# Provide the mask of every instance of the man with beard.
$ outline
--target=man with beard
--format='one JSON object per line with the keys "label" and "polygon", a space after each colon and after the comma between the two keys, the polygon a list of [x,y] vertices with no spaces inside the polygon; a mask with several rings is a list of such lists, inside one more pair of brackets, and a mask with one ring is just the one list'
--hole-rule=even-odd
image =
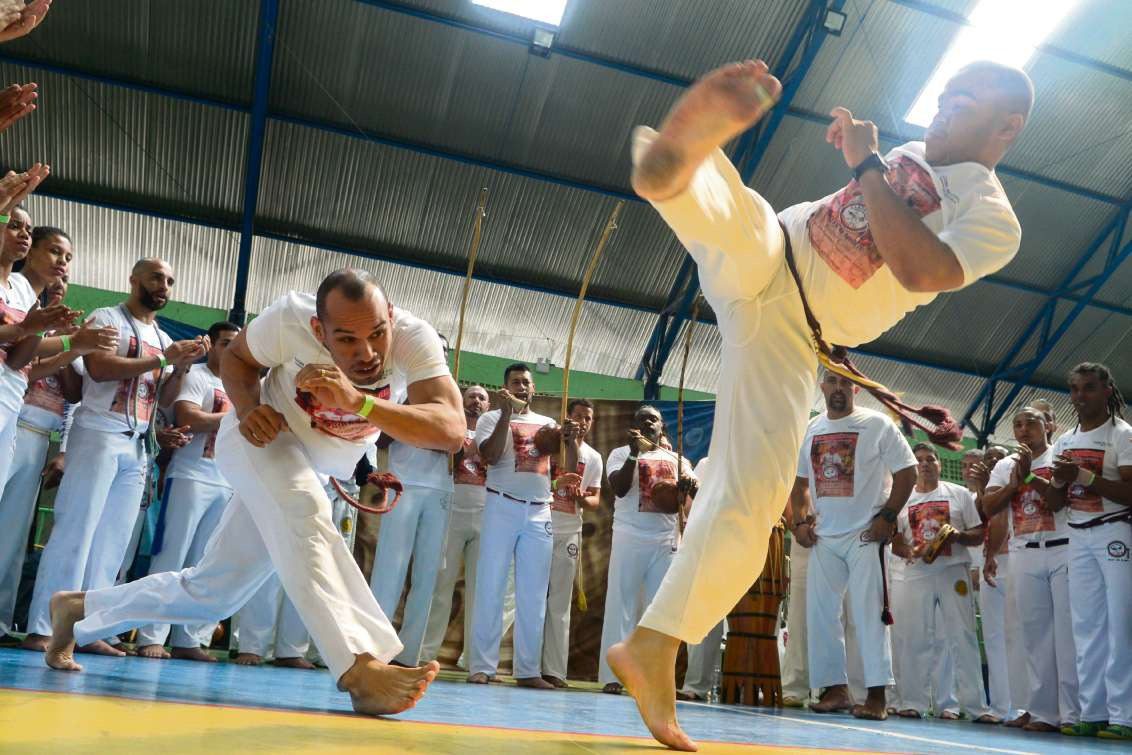
{"label": "man with beard", "polygon": [[[202,623],[233,614],[276,572],[340,689],[350,694],[355,711],[371,715],[398,713],[414,706],[439,671],[436,663],[406,670],[388,663],[402,648],[331,517],[332,506],[321,481],[327,476],[347,479],[381,432],[417,446],[452,452],[459,448],[463,432],[458,391],[449,372],[438,336],[429,324],[394,306],[376,279],[365,271],[346,268],[327,275],[314,295],[290,291],[261,313],[227,348],[220,374],[233,408],[222,420],[217,437],[216,463],[235,492],[198,566],[149,576],[135,582],[92,592],[57,593],[51,600],[54,636],[46,657],[49,665],[60,670],[81,670],[70,655],[74,643],[146,623]],[[407,385],[409,404],[390,401],[392,383]]]}
{"label": "man with beard", "polygon": [[454,590],[463,568],[464,574],[463,615],[463,657],[467,658],[471,640],[472,616],[482,522],[486,497],[486,470],[476,450],[474,441],[476,422],[489,406],[489,395],[481,385],[473,385],[464,390],[463,403],[467,428],[462,448],[453,458],[453,492],[451,500],[451,512],[443,565],[437,578],[420,658],[427,660],[436,659],[450,622]]}
{"label": "man with beard", "polygon": [[[844,377],[829,372],[820,383],[827,411],[811,420],[800,450],[797,476],[791,497],[796,543],[811,549],[807,578],[807,631],[810,686],[824,689],[819,701],[810,707],[816,712],[827,713],[850,710],[855,717],[877,720],[887,718],[885,688],[894,682],[888,634],[882,619],[884,546],[890,538],[897,518],[914,487],[916,459],[894,422],[879,412],[855,407],[856,386]],[[846,593],[863,665],[867,696],[865,703],[853,705],[848,690],[845,644],[841,612]],[[844,460],[842,466],[821,466],[833,452]]]}
{"label": "man with beard", "polygon": [[609,483],[615,497],[612,546],[609,564],[598,679],[606,693],[619,694],[622,689],[607,661],[606,651],[631,633],[640,620],[639,595],[642,591],[645,605],[653,599],[678,549],[677,512],[662,511],[654,504],[652,493],[657,482],[677,483],[678,465],[685,471],[679,485],[691,488],[695,478],[690,462],[663,448],[664,426],[660,411],[647,405],[636,410],[627,445],[614,449],[608,456]]}
{"label": "man with beard", "polygon": [[[1010,643],[1019,643],[1028,668],[1028,695],[1014,702],[1031,715],[1024,727],[1027,731],[1058,732],[1061,726],[1075,726],[1080,716],[1077,674],[1068,585],[1068,555],[1069,529],[1065,510],[1050,512],[1043,499],[1043,491],[1052,475],[1052,450],[1048,443],[1050,433],[1046,414],[1032,406],[1018,410],[1013,419],[1013,433],[1020,447],[1017,453],[995,464],[983,501],[984,513],[992,518],[1001,512],[1010,518],[1010,560],[1019,631],[1011,633]],[[1001,650],[987,642],[988,656]]]}
{"label": "man with beard", "polygon": [[[553,545],[553,529],[550,510],[552,495],[550,456],[541,453],[535,444],[535,435],[541,427],[555,423],[551,418],[531,412],[529,403],[536,389],[529,366],[517,362],[504,370],[504,389],[496,394],[500,409],[484,413],[476,424],[475,442],[480,456],[487,468],[486,495],[473,612],[469,684],[487,684],[497,671],[503,628],[503,601],[508,574],[514,562],[516,602],[514,633],[514,676],[518,685],[538,689],[555,689],[541,677],[541,654]],[[575,473],[564,473],[554,485],[578,486],[582,478]]]}
{"label": "man with beard", "polygon": [[1111,372],[1102,364],[1085,362],[1075,366],[1069,375],[1070,397],[1079,419],[1076,426],[1053,443],[1053,477],[1042,495],[1050,511],[1068,510],[1069,540],[1069,595],[1075,642],[1080,704],[1080,723],[1061,729],[1063,734],[1132,740],[1132,599],[1132,560],[1132,427],[1121,418],[1124,401]]}
{"label": "man with beard", "polygon": [[[117,352],[94,352],[85,356],[81,406],[76,411],[68,442],[68,466],[55,501],[54,526],[40,561],[29,616],[29,633],[22,647],[44,651],[52,631],[49,602],[57,591],[111,587],[122,565],[134,529],[147,476],[150,449],[146,440],[157,405],[166,406],[180,393],[182,380],[191,365],[210,349],[208,337],[174,342],[156,325],[156,313],[167,305],[174,282],[172,267],[158,258],[139,259],[130,273],[130,295],[121,305],[99,309],[91,314],[94,325],[118,328]],[[98,639],[84,648],[90,652],[119,656],[125,653]]]}

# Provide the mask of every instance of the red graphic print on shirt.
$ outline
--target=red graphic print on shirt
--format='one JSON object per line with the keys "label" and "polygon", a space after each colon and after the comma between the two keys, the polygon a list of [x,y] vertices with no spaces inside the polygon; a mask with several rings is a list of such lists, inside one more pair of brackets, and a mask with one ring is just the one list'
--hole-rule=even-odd
{"label": "red graphic print on shirt", "polygon": [[34,406],[62,417],[65,409],[65,399],[60,385],[56,376],[50,375],[33,382],[24,398],[26,404]]}
{"label": "red graphic print on shirt", "polygon": [[[1023,483],[1018,491],[1011,500],[1011,507],[1013,531],[1015,535],[1024,535],[1042,532],[1051,532],[1056,530],[1056,525],[1053,513],[1044,506],[1042,493],[1030,485]],[[1031,469],[1034,475],[1048,481],[1052,476],[1052,469],[1046,467]]]}
{"label": "red graphic print on shirt", "polygon": [[[934,541],[942,525],[950,523],[950,505],[948,501],[928,501],[908,506],[909,525],[913,535],[913,547],[919,547]],[[948,542],[940,552],[939,556],[951,556],[952,543]]]}
{"label": "red graphic print on shirt", "polygon": [[[218,388],[214,388],[213,403],[213,413],[225,413],[231,408],[231,404],[224,390]],[[209,434],[206,440],[203,448],[202,457],[210,459],[214,458],[215,454],[215,446],[217,433],[214,431]]]}
{"label": "red graphic print on shirt", "polygon": [[472,439],[466,437],[463,446],[463,455],[460,461],[454,467],[454,484],[471,485],[481,487],[486,486],[486,468],[482,463],[478,454],[477,449]]}
{"label": "red graphic print on shirt", "polygon": [[512,421],[510,427],[515,460],[514,465],[514,471],[544,475],[550,474],[550,457],[541,455],[535,445],[534,437],[541,426],[536,424]]}
{"label": "red graphic print on shirt", "polygon": [[[550,509],[573,515],[579,513],[574,497],[578,489],[562,486],[553,492],[553,496]],[[551,474],[552,480],[558,479],[563,473],[559,468],[557,461],[552,459],[551,464]],[[578,461],[576,473],[580,476],[584,476],[585,461]]]}
{"label": "red graphic print on shirt", "polygon": [[[161,369],[155,369],[132,379],[119,381],[111,406],[109,411],[129,416],[135,416],[139,423],[144,424],[150,421],[157,398],[157,382],[160,377]],[[162,349],[143,342],[143,354],[146,357],[160,356],[164,353]],[[137,338],[131,335],[126,357],[135,358],[139,357]],[[131,393],[136,383],[136,402],[131,397]]]}
{"label": "red graphic print on shirt", "polygon": [[815,493],[817,497],[852,497],[854,493],[854,471],[855,451],[858,440],[858,433],[832,433],[813,436],[810,453],[815,483]]}
{"label": "red graphic print on shirt", "polygon": [[661,513],[652,500],[652,490],[657,482],[664,481],[675,483],[677,480],[674,462],[664,459],[638,459],[638,466],[639,506],[638,511],[646,513]]}
{"label": "red graphic print on shirt", "polygon": [[[311,427],[325,434],[351,442],[361,442],[379,433],[379,429],[365,418],[351,412],[347,412],[334,408],[325,407],[309,392],[296,390],[295,402],[311,417]],[[370,389],[354,386],[360,391],[377,399],[389,400],[391,393],[389,385],[376,389]]]}
{"label": "red graphic print on shirt", "polygon": [[[17,324],[23,321],[26,316],[26,312],[15,308],[5,302],[0,301],[0,325],[8,325]],[[0,364],[6,363],[7,355],[7,347],[13,344],[5,344],[0,350]],[[25,376],[30,372],[30,364],[21,370]]]}
{"label": "red graphic print on shirt", "polygon": [[[1089,491],[1081,484],[1074,482],[1069,485],[1067,495],[1070,505],[1073,510],[1089,513],[1104,513],[1102,497],[1098,494]],[[1104,451],[1099,449],[1069,449],[1064,453],[1082,468],[1088,470],[1099,477],[1103,474]]]}
{"label": "red graphic print on shirt", "polygon": [[[860,288],[883,264],[869,227],[869,220],[860,185],[853,179],[846,187],[832,197],[808,218],[807,227],[812,245],[833,271],[854,289]],[[929,172],[917,162],[906,156],[899,156],[890,162],[886,177],[890,186],[921,218],[940,209],[941,203]]]}

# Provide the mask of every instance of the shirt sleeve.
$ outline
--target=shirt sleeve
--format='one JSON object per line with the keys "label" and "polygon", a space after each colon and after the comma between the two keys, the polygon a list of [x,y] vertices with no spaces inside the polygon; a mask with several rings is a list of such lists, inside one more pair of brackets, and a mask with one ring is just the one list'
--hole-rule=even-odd
{"label": "shirt sleeve", "polygon": [[208,394],[206,381],[201,379],[201,366],[194,370],[190,370],[181,382],[181,389],[174,401],[174,405],[178,402],[185,401],[189,402],[198,407],[203,408],[204,397]]}
{"label": "shirt sleeve", "polygon": [[606,465],[608,472],[611,473],[618,471],[623,467],[629,454],[629,450],[628,446],[622,446],[612,450],[607,458]]}
{"label": "shirt sleeve", "polygon": [[969,491],[963,488],[956,486],[958,495],[961,503],[960,509],[963,517],[963,525],[962,529],[969,529],[980,526],[982,522],[977,509],[974,495]]}
{"label": "shirt sleeve", "polygon": [[479,417],[476,425],[474,442],[478,448],[494,431],[498,423],[500,416],[499,411],[492,411],[484,414]]}
{"label": "shirt sleeve", "polygon": [[285,363],[291,355],[286,343],[288,334],[288,327],[291,323],[291,295],[289,294],[276,301],[254,319],[243,331],[248,349],[257,363],[264,367],[274,367]]}
{"label": "shirt sleeve", "polygon": [[894,422],[884,417],[884,426],[881,442],[882,457],[886,462],[891,473],[895,473],[916,465],[916,459],[907,441]]}
{"label": "shirt sleeve", "polygon": [[1117,431],[1114,435],[1114,448],[1116,456],[1116,462],[1118,467],[1132,466],[1132,428],[1123,425],[1118,427]]}
{"label": "shirt sleeve", "polygon": [[[111,326],[122,332],[122,318],[115,308],[105,307],[95,310],[91,315],[91,320],[94,325],[102,327]],[[128,336],[126,341],[128,344]]]}
{"label": "shirt sleeve", "polygon": [[963,202],[958,216],[939,233],[938,239],[948,246],[955,255],[963,271],[963,287],[999,270],[1012,260],[1019,248],[1021,236],[1020,225],[1005,196],[997,194],[974,194]]}
{"label": "shirt sleeve", "polygon": [[598,452],[594,451],[589,455],[584,472],[584,477],[582,485],[583,489],[587,490],[601,487],[603,468],[603,460]]}
{"label": "shirt sleeve", "polygon": [[1005,487],[1009,482],[1011,473],[1016,462],[1015,457],[1008,457],[995,464],[991,472],[987,485],[987,489]]}
{"label": "shirt sleeve", "polygon": [[410,386],[414,383],[450,374],[440,338],[429,323],[406,313],[400,315],[408,320],[405,324],[396,324],[393,349],[393,363],[396,369],[404,374],[406,386]]}
{"label": "shirt sleeve", "polygon": [[811,443],[811,435],[808,430],[804,436],[802,445],[799,450],[798,464],[796,476],[802,478],[810,479],[811,475],[809,451],[809,447]]}

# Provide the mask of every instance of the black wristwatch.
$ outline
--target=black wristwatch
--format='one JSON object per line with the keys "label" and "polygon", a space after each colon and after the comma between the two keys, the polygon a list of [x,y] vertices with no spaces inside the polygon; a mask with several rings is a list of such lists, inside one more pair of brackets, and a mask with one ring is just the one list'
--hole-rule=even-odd
{"label": "black wristwatch", "polygon": [[883,518],[887,523],[892,524],[896,522],[898,515],[898,513],[891,510],[886,507],[882,507],[880,511],[877,512],[876,516]]}
{"label": "black wristwatch", "polygon": [[854,179],[859,181],[863,174],[871,169],[879,170],[883,175],[888,169],[887,165],[878,153],[873,152],[856,166],[852,171],[852,175]]}

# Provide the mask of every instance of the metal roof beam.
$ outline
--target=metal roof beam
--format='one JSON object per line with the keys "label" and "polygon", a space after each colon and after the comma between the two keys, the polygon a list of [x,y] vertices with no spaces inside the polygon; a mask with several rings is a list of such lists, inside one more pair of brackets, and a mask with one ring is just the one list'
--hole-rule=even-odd
{"label": "metal roof beam", "polygon": [[254,75],[254,87],[249,131],[245,157],[245,171],[244,200],[233,303],[228,319],[242,326],[246,320],[246,300],[252,248],[268,111],[272,65],[278,15],[278,0],[260,0]]}

